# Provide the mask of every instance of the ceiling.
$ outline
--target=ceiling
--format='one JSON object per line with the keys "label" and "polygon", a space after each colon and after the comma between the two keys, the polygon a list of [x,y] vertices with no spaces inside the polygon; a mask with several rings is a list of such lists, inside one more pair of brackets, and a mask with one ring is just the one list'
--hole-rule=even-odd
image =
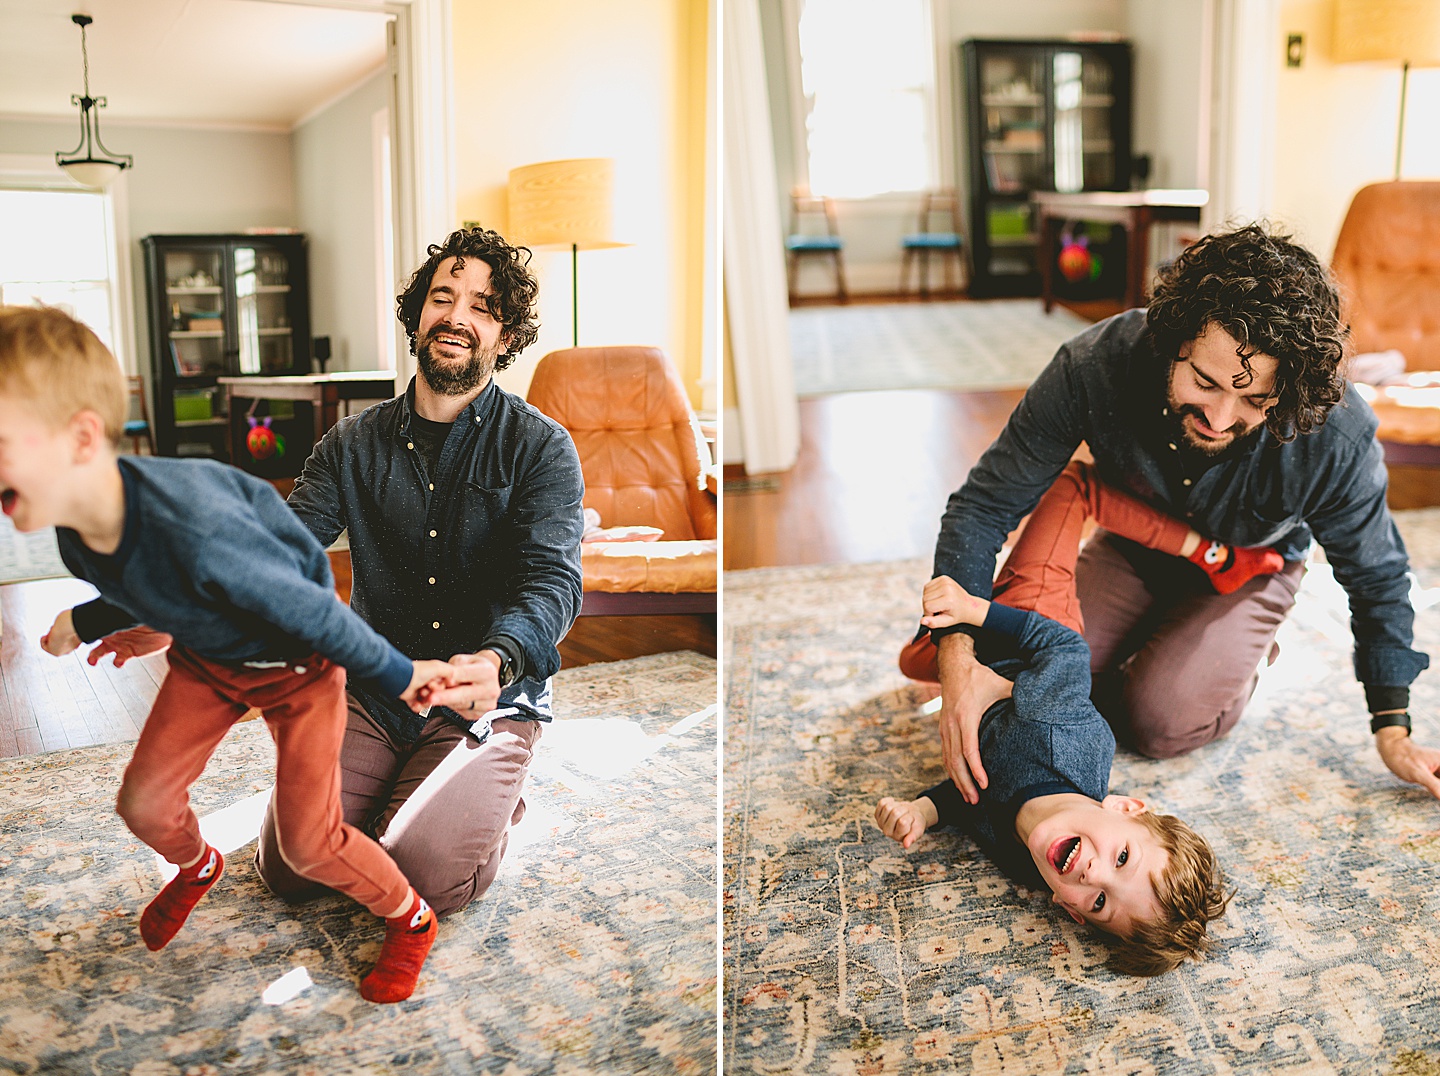
{"label": "ceiling", "polygon": [[367,0],[347,0],[348,8],[309,5],[295,0],[0,0],[0,115],[74,120],[79,111],[69,100],[84,89],[79,29],[70,19],[72,13],[90,14],[95,20],[86,30],[91,94],[107,98],[101,124],[144,123],[264,127],[288,130],[384,66],[386,14],[378,10],[360,10]]}

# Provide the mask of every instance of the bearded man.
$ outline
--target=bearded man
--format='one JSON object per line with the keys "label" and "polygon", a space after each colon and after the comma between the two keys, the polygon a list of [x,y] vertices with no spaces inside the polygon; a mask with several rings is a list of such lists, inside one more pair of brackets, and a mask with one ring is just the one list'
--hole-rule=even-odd
{"label": "bearded man", "polygon": [[[347,529],[352,565],[354,610],[408,655],[445,656],[463,669],[464,681],[436,695],[426,718],[354,682],[348,692],[349,722],[341,758],[344,819],[376,838],[439,915],[455,912],[486,891],[499,869],[510,827],[524,813],[523,788],[533,750],[552,711],[549,679],[561,665],[557,646],[581,608],[582,478],[577,452],[566,430],[493,381],[536,336],[536,280],[528,268],[529,250],[512,246],[492,230],[456,230],[429,254],[396,301],[418,368],[404,395],[341,420],[315,447],[287,503],[326,546]],[[318,894],[315,886],[289,871],[268,813],[256,855],[260,873],[274,892],[291,900]]]}
{"label": "bearded man", "polygon": [[[1336,288],[1319,259],[1287,236],[1253,224],[1202,238],[1162,273],[1150,306],[1104,320],[1067,343],[1029,389],[1003,431],[947,503],[933,567],[981,597],[990,594],[996,556],[1008,533],[1030,512],[1083,440],[1104,483],[1128,491],[1217,541],[1240,547],[1275,547],[1286,561],[1283,571],[1255,578],[1232,594],[1218,595],[1192,565],[1100,531],[1084,549],[1076,575],[1092,669],[1095,702],[1122,742],[1151,757],[1178,756],[1224,735],[1235,726],[1256,685],[1260,662],[1275,657],[1274,633],[1293,605],[1312,541],[1320,544],[1351,605],[1355,672],[1364,689],[1375,746],[1391,771],[1440,798],[1440,753],[1410,740],[1409,686],[1429,660],[1414,648],[1407,554],[1386,504],[1387,475],[1373,412],[1346,382],[1340,367],[1347,335]],[[974,660],[973,639],[952,629],[937,636],[942,751],[947,772],[970,803],[986,782],[976,735],[983,713],[1010,685]]]}
{"label": "bearded man", "polygon": [[[580,612],[583,474],[574,444],[565,429],[493,381],[536,336],[537,281],[528,268],[530,251],[476,227],[452,233],[414,274],[396,303],[419,369],[403,395],[343,419],[315,445],[287,503],[324,546],[348,530],[354,610],[412,659],[445,657],[462,670],[458,683],[435,694],[425,717],[357,682],[347,688],[349,719],[340,759],[343,819],[378,840],[438,915],[454,913],[485,892],[497,874],[511,827],[524,814],[523,786],[542,725],[552,719],[550,679],[561,665],[557,645]],[[268,810],[255,854],[258,871],[274,893],[294,902],[326,892],[289,870]],[[139,627],[106,637],[89,653],[91,665],[112,653],[116,664],[169,646],[170,636]]]}

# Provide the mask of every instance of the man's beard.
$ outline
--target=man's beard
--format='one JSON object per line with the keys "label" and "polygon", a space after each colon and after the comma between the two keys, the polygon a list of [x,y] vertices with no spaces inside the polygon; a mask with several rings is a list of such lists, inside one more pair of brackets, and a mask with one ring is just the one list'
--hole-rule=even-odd
{"label": "man's beard", "polygon": [[[437,326],[418,344],[415,352],[418,367],[428,386],[438,395],[447,396],[465,395],[480,385],[493,373],[499,351],[499,344],[488,350],[483,349],[469,332]],[[438,356],[432,352],[431,345],[437,335],[443,334],[467,340],[471,346],[467,356],[454,359]]]}
{"label": "man's beard", "polygon": [[1209,425],[1202,408],[1196,405],[1184,404],[1177,405],[1172,401],[1170,405],[1171,414],[1179,428],[1180,435],[1186,447],[1208,457],[1217,457],[1237,446],[1258,431],[1259,427],[1247,427],[1244,422],[1239,420],[1223,432],[1233,435],[1227,440],[1214,440],[1202,437],[1184,423],[1184,417],[1189,415],[1208,427]]}

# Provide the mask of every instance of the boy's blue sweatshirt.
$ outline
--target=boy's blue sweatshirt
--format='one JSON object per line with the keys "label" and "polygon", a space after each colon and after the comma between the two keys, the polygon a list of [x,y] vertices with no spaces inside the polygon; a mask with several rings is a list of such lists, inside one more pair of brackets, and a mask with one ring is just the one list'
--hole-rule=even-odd
{"label": "boy's blue sweatshirt", "polygon": [[1090,701],[1090,651],[1080,634],[1038,613],[1022,611],[992,602],[977,644],[977,656],[985,664],[1014,683],[1013,695],[992,705],[983,716],[979,734],[980,753],[990,784],[979,791],[979,804],[969,805],[951,780],[923,792],[935,804],[941,825],[950,825],[971,835],[988,857],[1017,882],[1037,888],[1045,884],[1030,855],[1015,833],[1015,817],[1022,804],[1040,796],[1061,792],[1078,793],[1101,801],[1107,793],[1115,745],[1112,730]]}
{"label": "boy's blue sweatshirt", "polygon": [[412,678],[413,663],[337,598],[327,555],[270,484],[239,469],[212,461],[126,456],[118,460],[124,487],[125,519],[121,543],[113,555],[102,555],[88,548],[72,528],[56,528],[60,554],[70,572],[96,586],[102,597],[74,609],[74,629],[86,643],[139,623],[167,633],[203,658],[229,664],[260,660],[292,660],[316,653],[345,668],[352,678],[368,679],[393,698],[402,694]]}

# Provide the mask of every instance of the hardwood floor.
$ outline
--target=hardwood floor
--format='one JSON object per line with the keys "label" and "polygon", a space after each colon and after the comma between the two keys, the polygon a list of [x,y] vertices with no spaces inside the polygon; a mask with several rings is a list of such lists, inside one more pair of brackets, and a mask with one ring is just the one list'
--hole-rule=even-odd
{"label": "hardwood floor", "polygon": [[965,392],[934,390],[899,390],[882,392],[839,394],[802,400],[800,404],[801,446],[794,469],[773,477],[775,488],[745,491],[731,479],[724,492],[723,564],[726,570],[763,566],[861,562],[931,555],[946,500],[1002,428],[1023,391]]}
{"label": "hardwood floor", "polygon": [[[60,611],[94,597],[93,587],[76,580],[63,578],[0,586],[0,757],[17,757],[51,750],[130,741],[137,738],[167,669],[163,654],[129,662],[118,670],[109,659],[92,668],[80,652],[57,659],[43,652],[38,642]],[[684,649],[716,655],[715,617],[711,616],[659,616],[651,617],[582,617],[559,647],[564,668]],[[338,591],[347,599],[351,583],[348,554],[331,554]]]}

